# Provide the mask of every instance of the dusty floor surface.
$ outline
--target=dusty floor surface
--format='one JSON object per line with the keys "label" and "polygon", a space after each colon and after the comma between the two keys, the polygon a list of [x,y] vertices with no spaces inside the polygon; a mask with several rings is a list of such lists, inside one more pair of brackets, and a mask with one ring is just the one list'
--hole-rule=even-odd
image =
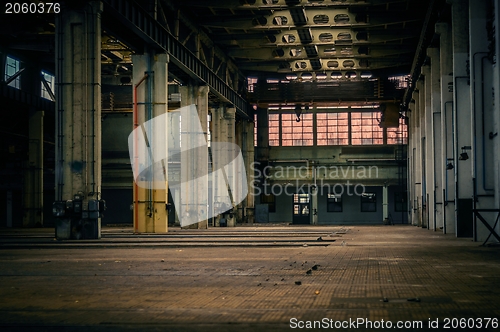
{"label": "dusty floor surface", "polygon": [[317,320],[316,330],[366,331],[371,330],[435,331],[498,330],[500,315],[500,248],[496,246],[481,247],[479,243],[410,226],[303,226],[246,226],[234,228],[212,228],[208,230],[183,230],[173,227],[167,235],[133,235],[131,228],[104,228],[102,240],[72,241],[55,241],[53,229],[21,230],[0,229],[0,331],[6,331],[213,331],[278,331],[311,330]]}

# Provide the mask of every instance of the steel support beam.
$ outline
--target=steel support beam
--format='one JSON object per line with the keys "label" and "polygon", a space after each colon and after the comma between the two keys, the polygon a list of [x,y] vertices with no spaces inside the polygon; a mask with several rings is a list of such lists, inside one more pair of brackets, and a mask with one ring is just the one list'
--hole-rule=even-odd
{"label": "steel support beam", "polygon": [[137,35],[152,46],[159,48],[165,52],[170,56],[170,62],[178,67],[193,79],[210,87],[211,92],[218,96],[222,101],[230,103],[234,105],[240,115],[247,117],[249,107],[248,102],[235,91],[221,78],[217,75],[178,40],[157,21],[138,5],[128,0],[104,0],[105,10],[128,27]]}
{"label": "steel support beam", "polygon": [[38,110],[50,111],[54,111],[55,107],[55,103],[51,101],[41,97],[7,85],[1,84],[0,87],[0,96],[26,105],[31,106]]}

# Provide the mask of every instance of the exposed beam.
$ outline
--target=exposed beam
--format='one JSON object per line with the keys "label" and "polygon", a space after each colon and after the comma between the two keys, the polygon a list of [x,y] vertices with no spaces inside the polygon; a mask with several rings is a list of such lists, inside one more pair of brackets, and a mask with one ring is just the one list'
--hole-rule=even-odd
{"label": "exposed beam", "polygon": [[193,79],[210,87],[212,92],[224,101],[233,105],[241,115],[247,117],[249,112],[249,106],[246,100],[236,93],[223,79],[219,77],[161,25],[136,3],[126,0],[103,0],[105,7],[105,11],[109,13],[128,27],[132,32],[140,37],[149,45],[168,53],[170,57],[170,61]]}
{"label": "exposed beam", "polygon": [[[205,7],[229,9],[238,9],[240,10],[245,9],[249,10],[276,9],[280,9],[288,7],[286,0],[280,0],[274,4],[269,0],[269,4],[265,4],[260,0],[250,0],[241,2],[233,0],[220,0],[214,1],[208,4],[206,0],[186,0],[182,2],[188,6]],[[312,3],[305,0],[299,0],[300,6],[308,8],[315,8],[319,7],[323,8],[350,7],[357,7],[376,6],[387,3],[392,4],[398,4],[407,3],[407,0],[392,0],[394,1],[374,0],[359,1],[357,0],[335,1],[326,1],[319,3]]]}
{"label": "exposed beam", "polygon": [[[318,48],[318,56],[322,59],[329,60],[351,58],[372,58],[394,56],[401,55],[414,54],[414,51],[410,50],[407,46],[398,47],[399,45],[390,46],[386,45],[382,46],[378,45],[356,46],[350,47],[351,51],[349,55],[342,54],[342,52],[345,47],[340,47],[332,48],[331,46],[321,45]],[[228,51],[228,55],[237,59],[264,60],[282,59],[291,60],[296,60],[307,59],[308,56],[303,46],[299,46],[295,47],[282,47],[284,55],[281,57],[277,58],[273,52],[277,47],[245,48],[233,48]]]}

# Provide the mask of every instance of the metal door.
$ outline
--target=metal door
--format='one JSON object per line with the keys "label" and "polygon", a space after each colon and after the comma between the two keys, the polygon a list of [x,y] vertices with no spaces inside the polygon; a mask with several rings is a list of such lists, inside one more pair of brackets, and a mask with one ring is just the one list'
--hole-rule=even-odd
{"label": "metal door", "polygon": [[292,224],[310,224],[310,214],[311,210],[310,203],[310,195],[308,194],[299,193],[293,195],[293,217]]}

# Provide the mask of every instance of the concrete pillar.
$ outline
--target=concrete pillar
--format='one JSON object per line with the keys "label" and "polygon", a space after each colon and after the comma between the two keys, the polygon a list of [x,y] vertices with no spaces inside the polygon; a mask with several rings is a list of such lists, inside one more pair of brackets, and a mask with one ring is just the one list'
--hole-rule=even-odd
{"label": "concrete pillar", "polygon": [[441,75],[440,82],[441,86],[440,90],[441,104],[441,149],[442,167],[440,171],[443,184],[442,200],[443,204],[443,233],[455,233],[455,198],[454,163],[453,100],[453,78],[451,30],[451,26],[446,23],[436,23],[436,33],[440,35],[440,71]]}
{"label": "concrete pillar", "polygon": [[425,147],[424,145],[425,153],[425,186],[426,190],[424,194],[426,199],[426,227],[429,229],[433,229],[435,221],[435,196],[434,152],[434,136],[433,119],[432,96],[432,88],[433,84],[431,72],[431,65],[427,65],[422,68],[422,73],[425,77],[424,83],[425,95]]}
{"label": "concrete pillar", "polygon": [[[221,160],[223,165],[229,165],[226,169],[227,185],[226,183],[227,192],[229,193],[232,201],[232,192],[238,192],[240,183],[238,175],[234,166],[228,164],[232,161],[228,158],[230,154],[221,156],[220,162]],[[236,144],[236,125],[235,121],[236,109],[232,107],[225,108],[225,113],[222,120],[223,121],[222,126],[226,128],[226,133],[225,137],[227,138],[226,142]],[[230,214],[225,216],[226,218],[227,226],[235,226],[236,221],[234,215]]]}
{"label": "concrete pillar", "polygon": [[413,98],[409,106],[409,112],[407,112],[408,122],[408,164],[407,177],[408,199],[408,222],[413,225],[415,223],[413,210],[415,207],[415,167],[415,144],[414,140],[415,132],[415,123],[414,119],[415,109],[415,103]]}
{"label": "concrete pillar", "polygon": [[[212,109],[212,119],[211,123],[212,129],[211,135],[212,139],[212,142],[220,142],[224,137],[225,132],[223,131],[222,124],[222,119],[224,115],[225,110],[225,106],[219,106]],[[224,184],[223,179],[220,178],[219,173],[212,172],[212,194],[214,210],[217,210],[219,203],[220,205],[219,199],[221,188]],[[212,165],[215,170],[215,162],[218,162],[220,157],[220,150],[216,149],[212,151]],[[214,215],[214,226],[220,226],[220,219],[223,217],[219,215]]]}
{"label": "concrete pillar", "polygon": [[381,188],[383,188],[382,202],[383,212],[383,222],[385,222],[387,221],[389,217],[388,200],[388,185],[385,185]]}
{"label": "concrete pillar", "polygon": [[[460,237],[473,237],[473,191],[471,151],[469,147],[472,146],[471,134],[472,130],[470,104],[471,106],[469,64],[469,28],[468,24],[469,0],[451,0],[452,6],[452,40],[454,87],[454,104],[455,152],[454,160],[455,168],[456,214],[456,235]],[[468,160],[460,157],[463,152],[462,157],[469,156]]]}
{"label": "concrete pillar", "polygon": [[[233,151],[225,151],[224,144],[222,149],[218,148],[213,152],[214,170],[223,168],[225,172],[217,172],[213,178],[213,189],[214,205],[216,210],[221,211],[233,208],[233,194],[239,192],[239,186],[243,184],[238,181],[242,178],[238,176],[239,171],[232,163],[234,156]],[[213,111],[214,115],[212,118],[213,124],[214,143],[236,143],[235,130],[235,120],[236,108],[228,107],[221,105]],[[215,226],[221,225],[234,226],[235,222],[233,212],[229,211],[215,216]],[[227,148],[231,148],[228,144]]]}
{"label": "concrete pillar", "polygon": [[[44,112],[33,108],[29,112],[29,132],[28,165],[25,173],[24,194],[25,199],[24,204],[25,212],[23,218],[23,227],[43,226],[43,160],[44,156],[43,145]],[[21,81],[21,90],[37,96],[41,96],[42,79],[41,70],[37,65],[29,64],[21,64],[21,69],[24,69]]]}
{"label": "concrete pillar", "polygon": [[421,121],[421,102],[420,102],[422,90],[422,82],[419,80],[416,85],[416,89],[413,94],[413,98],[415,101],[415,107],[414,114],[412,114],[414,121],[414,134],[413,138],[414,146],[414,179],[415,191],[413,216],[415,226],[422,227],[423,203],[423,167],[422,144],[422,128],[424,127]]}
{"label": "concrete pillar", "polygon": [[[246,135],[244,121],[239,120],[235,124],[235,143],[241,150],[244,155],[245,146],[244,148],[243,143],[244,138],[246,141]],[[244,211],[245,207],[245,201],[240,202],[236,207],[236,223],[242,223],[245,215]]]}
{"label": "concrete pillar", "polygon": [[254,130],[256,125],[253,121],[248,121],[246,125],[246,131],[247,135],[246,142],[246,148],[244,156],[246,156],[245,161],[245,167],[247,172],[248,194],[246,198],[246,223],[253,223],[255,219],[255,197],[256,193],[255,182],[255,173],[254,171],[255,155]]}
{"label": "concrete pillar", "polygon": [[257,108],[256,112],[257,116],[257,159],[260,160],[269,160],[269,116],[267,108]]}
{"label": "concrete pillar", "polygon": [[429,225],[432,230],[436,231],[443,228],[443,203],[442,194],[443,186],[441,170],[444,168],[442,159],[441,144],[442,140],[441,127],[441,90],[440,81],[441,77],[440,66],[440,52],[438,48],[429,48],[427,51],[431,63],[430,70],[430,111],[432,126],[429,131],[432,133],[432,148],[428,155],[432,158],[432,171],[434,183],[430,190],[430,195],[432,195],[434,203],[430,212],[432,216],[432,223]]}
{"label": "concrete pillar", "polygon": [[[201,126],[204,136],[204,141],[207,143],[209,103],[208,98],[209,90],[209,86],[199,86],[196,91],[197,103],[196,103]],[[198,215],[201,216],[205,215],[205,219],[197,224],[198,228],[208,229],[208,176],[203,182],[199,181],[197,187],[198,196],[197,199],[197,203]],[[197,175],[204,175],[208,174],[208,149],[204,149],[202,153],[196,153],[196,163],[200,163],[197,166]]]}
{"label": "concrete pillar", "polygon": [[420,97],[420,114],[421,132],[422,144],[421,148],[422,158],[422,202],[423,206],[422,217],[422,227],[428,228],[430,213],[433,209],[430,195],[429,194],[429,190],[432,174],[429,174],[431,167],[431,161],[432,151],[429,147],[432,141],[431,128],[431,116],[429,115],[430,101],[430,90],[429,86],[430,82],[430,71],[429,64],[421,68],[422,74],[421,78],[422,82],[422,90],[419,95]]}
{"label": "concrete pillar", "polygon": [[[173,202],[170,202],[170,208],[175,210],[175,219],[173,222],[176,226],[180,226],[180,206],[176,205],[180,202],[181,195],[179,183],[180,183],[181,161],[181,130],[180,109],[177,109],[168,111],[168,153],[169,157],[168,174],[169,188]],[[170,220],[171,224],[172,220]]]}
{"label": "concrete pillar", "polygon": [[[56,85],[57,89],[56,110],[56,200],[61,201],[72,200],[76,197],[81,199],[81,218],[73,218],[74,222],[73,228],[86,229],[88,221],[88,201],[101,199],[101,63],[101,21],[102,3],[98,1],[83,2],[80,7],[67,8],[64,14],[56,15]],[[92,237],[100,238],[100,217],[91,222],[94,229]],[[68,233],[59,236],[56,229],[56,238],[67,237]],[[76,239],[81,235],[77,234]]]}
{"label": "concrete pillar", "polygon": [[[254,183],[253,185],[254,177],[254,124],[253,120],[249,120],[243,119],[237,123],[237,139],[236,143],[241,149],[244,161],[244,167],[246,171],[247,184],[240,184],[247,186],[248,193],[246,197],[238,206],[239,221],[246,223],[253,223],[254,217]],[[241,179],[242,175],[238,175],[237,178]]]}
{"label": "concrete pillar", "polygon": [[137,152],[145,155],[141,156],[148,163],[145,168],[149,170],[148,175],[140,181],[140,185],[134,184],[134,232],[139,233],[166,233],[168,229],[168,212],[166,208],[168,201],[168,180],[166,174],[168,174],[168,164],[165,160],[168,154],[168,122],[167,111],[168,85],[168,55],[151,52],[141,55],[133,55],[133,85],[137,114],[137,124],[141,134],[147,139],[147,147]]}
{"label": "concrete pillar", "polygon": [[[495,44],[495,48],[494,50],[498,60],[493,65],[493,96],[493,112],[495,115],[493,119],[494,127],[492,134],[493,148],[494,149],[493,156],[494,164],[493,162],[494,174],[493,179],[495,183],[495,201],[496,203],[495,208],[500,208],[500,73],[498,59],[498,55],[500,55],[500,0],[494,0],[494,15],[495,19],[494,24],[496,32],[494,38]],[[500,233],[500,223],[496,229],[497,233]]]}
{"label": "concrete pillar", "polygon": [[[494,179],[494,141],[489,138],[489,134],[494,132],[493,96],[489,91],[493,91],[492,57],[489,50],[490,44],[488,37],[488,24],[489,8],[488,3],[483,1],[475,3],[471,1],[469,5],[470,57],[471,95],[471,118],[472,128],[471,135],[472,147],[470,155],[472,166],[472,176],[475,181],[474,191],[476,195],[475,204],[476,209],[490,209],[495,208],[494,192],[496,184],[492,179]],[[475,217],[476,226],[474,230],[474,240],[483,242],[491,232]],[[481,213],[493,227],[497,213],[486,213]]]}
{"label": "concrete pillar", "polygon": [[43,123],[44,111],[31,111],[29,119],[29,133],[28,164],[26,168],[24,180],[24,204],[23,227],[41,227],[43,224],[43,138]]}
{"label": "concrete pillar", "polygon": [[[181,106],[184,107],[195,104],[198,118],[181,118],[182,144],[192,148],[182,153],[181,158],[181,205],[177,212],[180,212],[181,226],[192,229],[208,229],[209,208],[209,183],[208,176],[209,172],[207,138],[208,126],[208,100],[209,86],[199,86],[191,84],[180,88],[181,98]],[[200,221],[184,226],[182,224],[182,220],[200,220]],[[203,133],[203,137],[198,137],[198,129]]]}

